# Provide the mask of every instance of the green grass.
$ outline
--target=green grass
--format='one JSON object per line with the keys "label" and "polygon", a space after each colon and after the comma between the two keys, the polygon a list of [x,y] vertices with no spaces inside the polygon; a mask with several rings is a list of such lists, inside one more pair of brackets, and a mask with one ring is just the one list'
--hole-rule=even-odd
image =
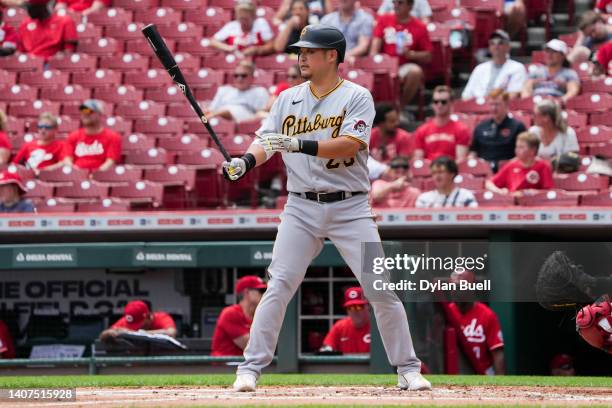
{"label": "green grass", "polygon": [[[86,375],[78,376],[6,376],[0,377],[0,388],[30,388],[83,387],[170,386],[230,386],[234,379],[234,374],[213,374],[209,375],[102,375],[90,376]],[[552,377],[530,376],[459,376],[431,375],[427,377],[434,386],[446,386],[450,385],[469,386],[495,385],[500,386],[547,386],[570,387],[612,387],[612,377]],[[347,374],[266,374],[261,377],[259,384],[263,386],[353,386],[365,385],[376,386],[394,386],[398,378],[394,375]]]}

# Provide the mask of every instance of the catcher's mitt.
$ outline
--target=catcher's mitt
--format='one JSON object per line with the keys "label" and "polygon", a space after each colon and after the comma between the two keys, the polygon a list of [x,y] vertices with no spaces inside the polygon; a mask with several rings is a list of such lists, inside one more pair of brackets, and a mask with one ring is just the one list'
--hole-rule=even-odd
{"label": "catcher's mitt", "polygon": [[539,272],[536,284],[536,294],[539,304],[546,309],[554,311],[568,309],[575,309],[578,304],[591,303],[595,298],[594,291],[603,288],[597,287],[599,280],[585,273],[580,265],[576,265],[561,251],[555,251],[546,259]]}

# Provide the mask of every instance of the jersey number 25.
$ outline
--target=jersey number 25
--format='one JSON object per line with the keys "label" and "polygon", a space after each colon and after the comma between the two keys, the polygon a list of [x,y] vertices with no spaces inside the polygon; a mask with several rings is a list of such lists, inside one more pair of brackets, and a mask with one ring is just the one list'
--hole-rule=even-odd
{"label": "jersey number 25", "polygon": [[351,158],[347,161],[345,160],[336,162],[336,159],[331,159],[327,162],[326,167],[329,169],[336,169],[339,167],[341,163],[346,167],[352,166],[355,161],[355,157]]}

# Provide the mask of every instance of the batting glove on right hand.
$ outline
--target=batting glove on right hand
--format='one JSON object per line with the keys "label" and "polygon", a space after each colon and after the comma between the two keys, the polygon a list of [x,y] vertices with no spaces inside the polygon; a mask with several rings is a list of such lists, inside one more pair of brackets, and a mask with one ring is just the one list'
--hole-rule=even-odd
{"label": "batting glove on right hand", "polygon": [[223,162],[222,167],[223,174],[226,179],[230,181],[236,181],[245,175],[247,171],[247,166],[246,161],[242,158],[234,158],[229,162]]}

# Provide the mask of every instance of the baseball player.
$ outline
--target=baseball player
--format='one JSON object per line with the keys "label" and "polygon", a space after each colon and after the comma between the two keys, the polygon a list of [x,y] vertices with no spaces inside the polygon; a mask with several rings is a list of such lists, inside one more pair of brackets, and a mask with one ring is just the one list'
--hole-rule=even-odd
{"label": "baseball player", "polygon": [[257,133],[257,137],[244,156],[223,163],[224,175],[231,180],[238,180],[255,167],[264,163],[275,153],[280,152],[287,168],[289,197],[282,215],[268,273],[269,277],[268,288],[256,310],[248,343],[244,352],[245,361],[238,367],[234,389],[238,391],[254,391],[261,372],[272,360],[287,305],[302,281],[310,263],[321,251],[325,237],[332,241],[361,284],[373,307],[377,323],[390,363],[397,367],[399,388],[414,390],[430,390],[432,385],[420,374],[421,363],[415,354],[404,308],[394,292],[368,294],[373,285],[363,285],[361,258],[362,242],[374,243],[377,252],[384,256],[377,228],[368,201],[369,186],[367,163],[370,132],[375,112],[371,93],[364,88],[338,77],[338,64],[343,61],[346,45],[343,34],[337,28],[321,25],[309,25],[302,30],[299,41],[291,45],[300,51],[299,63],[301,75],[308,81],[281,93]]}

